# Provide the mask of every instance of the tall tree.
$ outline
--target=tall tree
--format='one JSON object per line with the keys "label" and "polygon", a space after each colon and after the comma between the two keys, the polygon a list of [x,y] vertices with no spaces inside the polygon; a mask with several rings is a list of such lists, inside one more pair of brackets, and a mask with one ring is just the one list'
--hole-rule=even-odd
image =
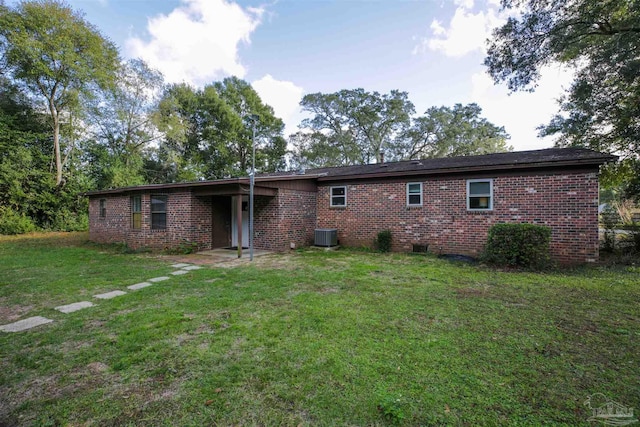
{"label": "tall tree", "polygon": [[284,125],[281,119],[276,118],[271,107],[263,103],[253,88],[246,81],[231,77],[198,90],[186,85],[174,85],[167,88],[160,103],[157,118],[158,127],[165,135],[164,141],[156,152],[157,156],[156,170],[169,170],[162,167],[161,162],[171,159],[183,179],[187,174],[193,179],[210,179],[246,175],[250,169],[251,163],[253,132],[253,123],[246,119],[255,115],[256,147],[256,169],[263,172],[269,172],[281,169],[284,165],[283,160],[287,144],[282,136]]}
{"label": "tall tree", "polygon": [[414,119],[412,126],[406,134],[404,144],[398,145],[399,150],[398,157],[406,159],[434,158],[484,154],[508,151],[512,149],[506,142],[509,137],[504,128],[494,125],[486,119],[481,117],[482,110],[476,103],[465,105],[457,104],[452,108],[443,106],[429,108],[423,116]]}
{"label": "tall tree", "polygon": [[208,86],[203,89],[196,89],[186,84],[175,84],[167,87],[164,92],[155,119],[159,129],[165,135],[146,168],[155,171],[156,176],[152,177],[152,181],[172,181],[222,178],[220,177],[229,176],[228,167],[232,162],[225,143],[234,136],[233,128],[241,126],[241,121],[232,110],[220,97],[214,87]]}
{"label": "tall tree", "polygon": [[511,90],[534,90],[542,68],[547,65],[560,63],[574,70],[576,79],[560,102],[560,111],[547,126],[541,127],[541,135],[558,135],[557,145],[577,145],[618,154],[629,160],[637,159],[640,153],[640,69],[640,2],[625,0],[574,0],[570,1],[544,0],[502,0],[502,6],[517,13],[493,33],[485,63],[495,82],[506,82]]}
{"label": "tall tree", "polygon": [[[306,95],[301,102],[302,110],[311,113],[311,118],[303,120],[301,127],[310,131],[303,130],[292,138],[298,143],[295,156],[301,158],[305,152],[310,165],[323,157],[328,164],[337,165],[365,164],[376,160],[382,151],[392,156],[398,137],[404,133],[410,124],[410,117],[415,111],[413,104],[409,101],[407,93],[394,90],[387,94],[371,93],[361,89],[345,90],[328,94],[316,93]],[[314,160],[312,150],[322,154]]]}
{"label": "tall tree", "polygon": [[92,159],[91,163],[98,188],[119,187],[144,183],[143,161],[146,149],[159,136],[151,115],[156,112],[158,99],[163,82],[162,73],[152,69],[142,60],[135,59],[122,63],[117,73],[117,84],[108,88],[86,101],[87,107],[86,121],[90,126],[93,136],[89,149]]}
{"label": "tall tree", "polygon": [[17,81],[21,82],[30,93],[44,100],[50,116],[53,139],[53,148],[56,172],[55,179],[57,186],[63,182],[63,170],[73,148],[71,144],[61,144],[60,130],[64,115],[77,106],[80,94],[89,95],[94,86],[105,87],[113,83],[118,61],[118,53],[114,45],[105,38],[77,12],[64,3],[53,0],[22,1],[14,8],[0,8],[0,45],[4,44],[4,58],[6,62],[8,74]]}
{"label": "tall tree", "polygon": [[[276,117],[272,107],[263,103],[258,94],[249,83],[236,77],[229,77],[220,82],[216,82],[213,86],[223,101],[235,114],[237,119],[233,121],[232,135],[227,144],[227,149],[235,162],[231,174],[244,174],[248,171],[251,164],[251,156],[254,125],[256,134],[256,168],[263,172],[270,172],[282,169],[284,165],[284,157],[286,149],[286,143],[283,137],[284,123],[280,118]],[[247,120],[253,116],[256,120]]]}
{"label": "tall tree", "polygon": [[[34,109],[30,100],[14,85],[4,78],[0,77],[0,215],[8,211],[27,216],[38,226],[43,228],[61,230],[83,229],[86,225],[86,198],[78,197],[78,193],[89,190],[88,184],[81,173],[74,174],[64,187],[55,186],[54,177],[50,172],[51,156],[51,135],[48,129],[47,116]],[[74,167],[73,161],[70,166]]]}
{"label": "tall tree", "polygon": [[36,195],[47,191],[47,168],[49,157],[45,147],[49,142],[47,138],[45,120],[33,110],[29,101],[22,95],[17,87],[0,76],[0,206],[14,210],[23,214],[31,214],[27,210]]}

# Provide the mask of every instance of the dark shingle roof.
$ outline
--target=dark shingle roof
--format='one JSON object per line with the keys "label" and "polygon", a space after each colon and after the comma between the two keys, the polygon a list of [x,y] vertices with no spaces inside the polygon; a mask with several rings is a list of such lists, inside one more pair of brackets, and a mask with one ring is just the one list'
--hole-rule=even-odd
{"label": "dark shingle roof", "polygon": [[[449,173],[484,170],[491,171],[496,170],[564,166],[597,165],[616,160],[615,156],[610,155],[583,148],[552,148],[539,150],[499,153],[482,155],[429,159],[338,167],[308,169],[303,174],[319,176],[319,180],[329,180],[337,178],[360,178],[386,176]],[[291,175],[292,172],[271,174],[260,176],[282,176]]]}
{"label": "dark shingle roof", "polygon": [[[286,180],[313,179],[319,181],[327,181],[423,175],[432,175],[452,173],[477,172],[517,169],[526,169],[556,167],[595,166],[611,161],[615,161],[618,157],[582,148],[552,148],[539,150],[501,153],[482,155],[418,160],[338,167],[308,169],[304,173],[288,171],[256,175],[256,183]],[[87,192],[86,195],[94,195],[114,193],[122,193],[128,191],[216,186],[226,184],[248,184],[248,177],[206,181],[144,185],[140,186]]]}

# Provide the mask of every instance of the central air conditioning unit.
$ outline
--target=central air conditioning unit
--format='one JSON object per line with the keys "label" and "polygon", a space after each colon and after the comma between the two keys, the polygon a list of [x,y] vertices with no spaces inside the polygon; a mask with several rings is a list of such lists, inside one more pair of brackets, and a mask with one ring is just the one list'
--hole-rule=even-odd
{"label": "central air conditioning unit", "polygon": [[328,247],[337,246],[337,229],[315,229],[315,235],[314,244],[315,246]]}

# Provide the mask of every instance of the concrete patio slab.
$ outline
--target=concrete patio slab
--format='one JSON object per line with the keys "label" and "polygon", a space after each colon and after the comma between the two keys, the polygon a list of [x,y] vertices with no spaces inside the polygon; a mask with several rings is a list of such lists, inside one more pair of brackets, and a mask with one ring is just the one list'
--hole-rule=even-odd
{"label": "concrete patio slab", "polygon": [[172,264],[171,267],[176,268],[181,268],[186,267],[192,264],[182,263],[178,263],[176,264]]}
{"label": "concrete patio slab", "polygon": [[175,272],[169,273],[172,275],[179,275],[188,274],[189,272],[186,268],[182,270],[173,271]]}
{"label": "concrete patio slab", "polygon": [[53,319],[48,319],[40,316],[36,316],[25,319],[9,324],[0,326],[0,330],[6,332],[18,332],[36,327],[41,325],[46,324],[53,322]]}
{"label": "concrete patio slab", "polygon": [[153,284],[148,282],[142,282],[133,285],[127,286],[128,289],[133,290],[137,290],[150,286],[154,285]]}
{"label": "concrete patio slab", "polygon": [[183,269],[181,270],[187,271],[198,270],[203,268],[202,266],[196,265],[190,265],[192,266],[183,267]]}
{"label": "concrete patio slab", "polygon": [[167,280],[171,279],[170,278],[166,276],[162,276],[160,277],[159,277],[148,279],[148,282],[159,282]]}
{"label": "concrete patio slab", "polygon": [[[222,248],[207,250],[199,252],[194,255],[203,256],[208,256],[215,257],[219,258],[223,260],[233,260],[238,259],[237,254],[237,250],[226,249]],[[265,250],[258,249],[254,249],[254,257],[262,256],[271,254],[274,252]],[[242,254],[242,259],[249,258],[250,256],[250,251],[247,249],[243,249]]]}
{"label": "concrete patio slab", "polygon": [[118,290],[117,290],[105,293],[96,295],[94,295],[94,298],[103,299],[111,299],[116,297],[121,296],[126,294],[126,292]]}
{"label": "concrete patio slab", "polygon": [[59,311],[66,314],[81,310],[82,309],[94,306],[94,304],[88,301],[81,301],[83,302],[79,302],[61,306],[55,307],[55,310]]}

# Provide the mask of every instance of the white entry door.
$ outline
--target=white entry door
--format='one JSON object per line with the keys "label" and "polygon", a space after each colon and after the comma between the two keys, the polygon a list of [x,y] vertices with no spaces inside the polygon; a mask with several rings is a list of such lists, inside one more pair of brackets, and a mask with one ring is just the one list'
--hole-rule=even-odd
{"label": "white entry door", "polygon": [[[242,196],[242,246],[246,248],[249,246],[249,219],[248,196]],[[238,243],[237,214],[237,198],[241,196],[233,196],[232,199],[232,246],[237,247]]]}

